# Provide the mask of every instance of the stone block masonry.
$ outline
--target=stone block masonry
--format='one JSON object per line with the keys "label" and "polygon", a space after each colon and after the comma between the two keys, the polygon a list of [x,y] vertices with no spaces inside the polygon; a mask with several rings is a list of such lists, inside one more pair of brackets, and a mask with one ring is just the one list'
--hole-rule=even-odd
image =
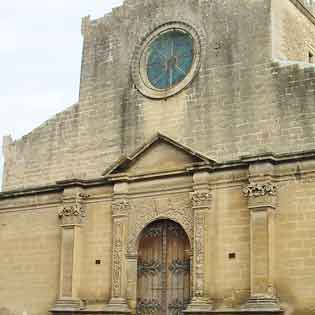
{"label": "stone block masonry", "polygon": [[[183,1],[179,9],[175,0],[158,4],[151,1],[141,2],[127,2],[109,15],[97,20],[84,19],[82,29],[84,40],[80,94],[79,103],[61,113],[18,141],[5,144],[5,167],[3,189],[8,190],[51,183],[66,178],[95,178],[120,155],[129,153],[159,130],[219,161],[235,159],[242,155],[270,152],[281,153],[305,150],[312,148],[314,133],[314,112],[312,104],[314,95],[314,74],[312,69],[298,70],[298,66],[280,67],[272,62],[271,52],[270,2],[261,0],[249,3],[245,7],[243,1],[201,1]],[[185,20],[200,31],[202,43],[202,61],[200,73],[186,90],[170,99],[159,101],[147,99],[138,92],[130,81],[130,65],[135,48],[149,31],[168,20]]]}

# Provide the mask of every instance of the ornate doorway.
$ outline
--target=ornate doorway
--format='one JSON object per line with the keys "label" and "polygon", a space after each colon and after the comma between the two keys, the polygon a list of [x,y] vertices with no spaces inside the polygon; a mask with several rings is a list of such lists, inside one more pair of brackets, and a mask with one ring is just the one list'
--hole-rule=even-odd
{"label": "ornate doorway", "polygon": [[183,311],[190,302],[191,291],[190,286],[190,245],[189,240],[185,232],[180,225],[172,221],[166,220],[160,220],[152,223],[143,230],[140,237],[138,255],[137,295],[137,315],[181,315]]}

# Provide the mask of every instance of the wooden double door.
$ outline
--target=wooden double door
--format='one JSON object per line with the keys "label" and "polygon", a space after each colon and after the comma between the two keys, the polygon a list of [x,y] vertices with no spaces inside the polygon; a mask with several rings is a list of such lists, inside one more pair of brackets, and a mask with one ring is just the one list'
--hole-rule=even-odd
{"label": "wooden double door", "polygon": [[144,229],[141,235],[138,252],[137,298],[137,315],[181,315],[189,303],[191,294],[190,285],[190,245],[189,240],[185,232],[180,225],[172,221],[166,220],[160,220],[152,223]]}

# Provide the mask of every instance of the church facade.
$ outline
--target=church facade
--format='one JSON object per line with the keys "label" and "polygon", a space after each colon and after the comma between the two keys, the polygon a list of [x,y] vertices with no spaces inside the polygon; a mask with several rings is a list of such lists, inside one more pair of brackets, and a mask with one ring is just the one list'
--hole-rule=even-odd
{"label": "church facade", "polygon": [[5,159],[3,190],[0,195],[0,315],[70,315],[87,314],[118,315],[269,314],[315,315],[315,86],[315,20],[312,1],[290,0],[125,0],[124,4],[96,21],[86,17],[82,19],[83,50],[79,101],[17,141],[5,136],[3,148]]}

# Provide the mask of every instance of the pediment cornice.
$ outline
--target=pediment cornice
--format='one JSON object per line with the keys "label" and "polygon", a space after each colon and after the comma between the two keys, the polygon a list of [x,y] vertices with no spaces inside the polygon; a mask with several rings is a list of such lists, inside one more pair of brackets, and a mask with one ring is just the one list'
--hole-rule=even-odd
{"label": "pediment cornice", "polygon": [[145,178],[150,177],[171,175],[189,172],[195,169],[202,168],[211,168],[217,163],[212,159],[190,148],[163,134],[158,133],[146,143],[129,155],[120,157],[116,162],[104,171],[103,175],[106,178],[114,180],[121,180],[131,178]]}

